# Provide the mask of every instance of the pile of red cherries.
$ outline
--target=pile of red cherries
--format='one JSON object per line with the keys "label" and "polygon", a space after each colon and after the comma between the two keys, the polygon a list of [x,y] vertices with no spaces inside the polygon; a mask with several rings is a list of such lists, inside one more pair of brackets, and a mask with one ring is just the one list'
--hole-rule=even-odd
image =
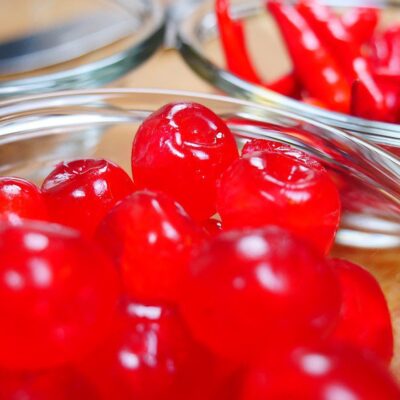
{"label": "pile of red cherries", "polygon": [[248,140],[240,156],[234,136],[222,119],[204,106],[193,103],[170,103],[149,116],[136,132],[132,149],[132,178],[116,164],[103,159],[82,159],[58,164],[39,188],[22,178],[0,177],[0,400],[125,400],[399,400],[400,390],[387,369],[393,354],[393,333],[387,304],[379,284],[366,270],[347,261],[327,258],[340,222],[340,195],[327,169],[308,155],[287,145],[262,139]]}

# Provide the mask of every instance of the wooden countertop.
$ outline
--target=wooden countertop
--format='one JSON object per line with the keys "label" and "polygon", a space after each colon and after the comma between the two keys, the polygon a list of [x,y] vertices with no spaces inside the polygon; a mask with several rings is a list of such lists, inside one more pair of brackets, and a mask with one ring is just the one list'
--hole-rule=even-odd
{"label": "wooden countertop", "polygon": [[116,82],[111,86],[128,87],[155,88],[172,89],[176,89],[205,92],[211,93],[216,91],[212,87],[199,78],[185,63],[177,51],[173,49],[159,51],[151,58],[137,69]]}

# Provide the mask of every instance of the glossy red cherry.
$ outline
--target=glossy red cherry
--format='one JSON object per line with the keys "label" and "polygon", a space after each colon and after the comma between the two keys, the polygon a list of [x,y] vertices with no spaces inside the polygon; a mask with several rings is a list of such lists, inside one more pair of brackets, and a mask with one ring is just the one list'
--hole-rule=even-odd
{"label": "glossy red cherry", "polygon": [[191,329],[194,336],[217,353],[232,359],[252,360],[266,353],[278,352],[286,349],[294,344],[316,340],[325,337],[333,329],[338,317],[341,299],[337,280],[330,266],[319,256],[288,232],[275,226],[263,229],[242,231],[227,231],[213,238],[200,248],[190,264],[190,276],[185,286],[181,306],[182,312]]}
{"label": "glossy red cherry", "polygon": [[123,200],[110,211],[100,225],[96,237],[101,246],[111,255],[122,272],[125,286],[129,294],[137,299],[146,300],[176,302],[182,290],[182,282],[187,270],[187,263],[192,250],[205,236],[202,231],[179,205],[168,196],[159,192],[142,191],[134,193]]}
{"label": "glossy red cherry", "polygon": [[11,177],[0,177],[0,218],[4,218],[11,222],[15,222],[22,218],[40,220],[47,219],[47,212],[45,203],[39,189],[32,183],[21,178]]}
{"label": "glossy red cherry", "polygon": [[163,107],[149,116],[137,131],[133,144],[132,155],[132,166],[134,179],[139,188],[145,188],[153,190],[160,190],[169,194],[184,207],[191,216],[200,221],[212,216],[215,212],[216,181],[224,170],[238,157],[238,152],[233,135],[224,122],[208,108],[196,103],[173,103]]}
{"label": "glossy red cherry", "polygon": [[189,399],[198,400],[211,399],[208,394],[211,387],[210,369],[212,365],[209,354],[192,339],[177,313],[174,309],[164,306],[152,306],[134,303],[130,303],[123,314],[114,326],[113,332],[108,339],[81,367],[105,399],[176,400],[185,400]]}
{"label": "glossy red cherry", "polygon": [[339,321],[333,334],[335,340],[342,341],[372,352],[387,363],[389,363],[393,355],[393,333],[391,319],[386,300],[378,282],[368,271],[348,261],[336,259],[329,261],[340,281],[342,296],[342,306]]}
{"label": "glossy red cherry", "polygon": [[130,195],[115,206],[106,216],[100,225],[96,237],[97,241],[112,257],[122,272],[124,284],[128,293],[135,298],[143,300],[176,302],[182,289],[182,282],[187,272],[187,263],[193,247],[202,241],[205,235],[202,231],[187,214],[183,208],[164,193],[159,192],[141,191]]}
{"label": "glossy red cherry", "polygon": [[98,248],[80,237],[78,232],[58,225],[36,222],[26,222],[22,225],[15,226],[3,224],[0,228],[0,369],[32,369],[46,368],[63,364],[77,358],[95,346],[107,330],[116,305],[118,290],[117,274],[114,267]]}
{"label": "glossy red cherry", "polygon": [[278,360],[275,365],[260,366],[252,368],[248,373],[245,379],[240,400],[293,400],[375,400],[379,399],[396,400],[400,399],[400,390],[389,371],[374,358],[365,355],[349,348],[309,348],[293,350],[290,359]]}
{"label": "glossy red cherry", "polygon": [[63,368],[37,373],[12,374],[8,373],[0,372],[0,399],[3,400],[100,400],[97,393],[83,377],[74,370],[70,368]]}
{"label": "glossy red cherry", "polygon": [[294,149],[294,148],[287,144],[271,140],[263,139],[252,139],[247,142],[243,147],[242,152],[242,156],[253,153],[261,151],[270,151],[268,152],[281,151],[283,152],[288,151],[299,151]]}
{"label": "glossy red cherry", "polygon": [[236,161],[232,165],[223,175],[219,183],[217,198],[217,208],[225,228],[258,227],[273,224],[286,228],[305,240],[321,253],[326,254],[329,250],[333,242],[340,218],[340,200],[338,191],[326,170],[316,161],[309,157],[304,153],[295,150],[290,152],[271,152],[265,151],[248,154]]}
{"label": "glossy red cherry", "polygon": [[103,159],[84,159],[61,163],[47,176],[42,185],[42,191],[48,207],[50,216],[55,222],[78,229],[87,236],[91,236],[106,213],[120,200],[134,191],[134,184],[125,171],[114,163]]}

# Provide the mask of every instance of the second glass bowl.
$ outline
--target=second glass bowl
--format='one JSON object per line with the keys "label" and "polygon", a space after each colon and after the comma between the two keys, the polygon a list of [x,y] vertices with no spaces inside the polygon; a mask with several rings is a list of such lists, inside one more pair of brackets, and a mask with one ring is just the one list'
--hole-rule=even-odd
{"label": "second glass bowl", "polygon": [[[207,0],[187,13],[182,21],[178,36],[178,46],[183,57],[187,63],[198,75],[217,88],[233,96],[286,109],[341,129],[360,135],[399,154],[400,150],[395,151],[400,145],[400,125],[367,120],[340,113],[328,111],[290,98],[248,82],[229,72],[223,66],[223,57],[218,38],[218,32],[214,10],[214,1]],[[266,12],[264,0],[241,0],[232,2],[232,11],[235,18],[245,21],[247,30],[251,37],[263,38],[258,40],[249,42],[251,53],[261,72],[266,70],[270,75],[276,76],[289,70],[290,64],[277,28],[270,15]],[[400,7],[394,3],[379,1],[368,1],[368,7],[380,7],[383,21],[400,20]],[[332,1],[328,4],[342,8],[361,6],[367,2],[353,1],[349,2]]]}
{"label": "second glass bowl", "polygon": [[69,1],[16,0],[7,3],[5,11],[0,19],[0,99],[15,96],[71,89],[79,89],[102,86],[117,79],[138,66],[150,57],[163,43],[165,27],[164,8],[160,0],[86,0],[72,3]]}

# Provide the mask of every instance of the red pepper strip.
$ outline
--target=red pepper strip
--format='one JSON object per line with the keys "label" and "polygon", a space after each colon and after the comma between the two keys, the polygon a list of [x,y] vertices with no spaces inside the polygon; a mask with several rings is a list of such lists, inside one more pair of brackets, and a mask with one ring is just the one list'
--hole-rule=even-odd
{"label": "red pepper strip", "polygon": [[339,18],[333,14],[330,8],[315,1],[311,0],[301,0],[298,4],[298,11],[304,18],[318,36],[323,44],[327,47],[344,70],[351,84],[357,78],[357,74],[354,68],[354,60],[362,55],[359,47],[354,41],[354,39],[344,27]]}
{"label": "red pepper strip", "polygon": [[294,96],[297,94],[299,87],[295,74],[292,72],[287,74],[268,84],[264,84],[263,86],[271,90],[287,96]]}
{"label": "red pepper strip", "polygon": [[267,6],[275,19],[285,40],[289,52],[291,56],[296,75],[309,94],[325,103],[332,109],[336,111],[348,112],[350,108],[350,87],[336,62],[331,55],[323,46],[319,39],[312,30],[305,20],[294,7],[275,1],[270,1]]}
{"label": "red pepper strip", "polygon": [[388,46],[388,56],[387,61],[385,65],[389,71],[395,73],[400,74],[400,26],[396,26],[389,29],[384,32],[384,37]]}
{"label": "red pepper strip", "polygon": [[221,38],[228,69],[235,74],[251,82],[258,84],[262,83],[255,70],[251,62],[246,45],[243,24],[239,21],[234,21],[231,17],[229,9],[229,0],[216,0],[215,5],[215,9]]}
{"label": "red pepper strip", "polygon": [[376,68],[374,72],[375,77],[382,82],[392,83],[393,84],[400,85],[400,73],[397,73],[390,70],[384,67],[380,67],[382,68]]}
{"label": "red pepper strip", "polygon": [[385,103],[385,109],[390,111],[389,112],[381,113],[376,108],[374,102],[371,102],[371,98],[368,94],[368,89],[362,81],[357,80],[353,83],[352,92],[351,114],[357,116],[372,120],[378,120],[378,121],[395,123],[400,121],[400,86],[383,80],[379,82],[380,90],[384,93]]}
{"label": "red pepper strip", "polygon": [[231,18],[229,10],[229,0],[216,0],[215,7],[219,29],[227,65],[229,70],[233,73],[244,79],[256,84],[261,85],[269,89],[280,93],[284,95],[291,96],[295,93],[297,85],[296,79],[293,73],[286,74],[274,82],[270,83],[263,83],[256,71],[250,59],[246,43],[243,25],[240,21],[236,21]]}
{"label": "red pepper strip", "polygon": [[370,51],[369,60],[374,69],[379,68],[386,67],[390,56],[388,40],[382,32],[377,32],[371,39],[369,45]]}
{"label": "red pepper strip", "polygon": [[360,47],[354,40],[350,34],[344,27],[339,19],[334,15],[328,7],[316,3],[312,0],[304,0],[299,3],[298,8],[301,14],[315,31],[322,41],[332,53],[345,72],[350,82],[355,80],[359,80],[365,89],[365,94],[368,98],[366,101],[370,104],[370,108],[374,104],[374,115],[379,116],[380,120],[390,119],[391,115],[385,115],[391,112],[387,105],[390,103],[385,100],[385,95],[375,78],[373,73],[373,69],[367,59],[362,56]]}
{"label": "red pepper strip", "polygon": [[341,21],[346,29],[356,41],[360,44],[366,43],[371,39],[379,21],[379,10],[375,8],[363,8],[357,7],[349,10],[340,17]]}

